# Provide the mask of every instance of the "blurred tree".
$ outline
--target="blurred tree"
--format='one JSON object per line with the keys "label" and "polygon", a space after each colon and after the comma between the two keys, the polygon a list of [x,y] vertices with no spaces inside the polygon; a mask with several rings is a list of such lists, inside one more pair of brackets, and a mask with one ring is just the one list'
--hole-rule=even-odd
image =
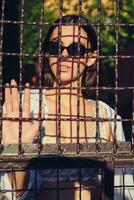
{"label": "blurred tree", "polygon": [[[116,28],[115,26],[107,26],[103,24],[111,23],[116,24],[116,1],[114,0],[102,0],[101,3],[101,21],[102,25],[101,29],[101,33],[100,37],[102,42],[101,50],[103,54],[115,54],[116,34],[115,32]],[[34,53],[38,51],[38,49],[39,27],[34,25],[25,25],[24,30],[24,50],[27,52]],[[129,0],[129,2],[125,0],[120,0],[120,6],[119,4],[120,10],[119,21],[122,23],[134,23],[134,2],[133,0]],[[32,1],[28,0],[26,1],[25,2],[25,11],[24,16],[26,21],[34,21],[38,22],[40,18],[41,1],[36,0]],[[92,23],[97,23],[98,21],[98,0],[83,0],[82,3],[82,12],[91,22]],[[46,0],[44,4],[44,22],[46,22],[50,23],[54,21],[54,19],[58,18],[59,14],[59,0]],[[120,49],[126,48],[130,44],[134,41],[133,27],[129,26],[125,27],[126,26],[120,26],[119,29],[119,41]],[[64,0],[63,3],[63,15],[68,14],[78,14],[79,12],[79,0],[74,0],[72,1],[68,0]],[[48,26],[44,26],[44,32],[46,31]]]}

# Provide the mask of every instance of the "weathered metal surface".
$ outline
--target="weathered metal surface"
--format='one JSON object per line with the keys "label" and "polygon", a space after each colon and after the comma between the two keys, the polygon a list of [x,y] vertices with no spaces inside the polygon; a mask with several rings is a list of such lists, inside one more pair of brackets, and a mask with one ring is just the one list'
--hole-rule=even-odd
{"label": "weathered metal surface", "polygon": [[[57,144],[49,144],[43,145],[41,149],[40,154],[38,152],[38,146],[37,144],[33,144],[29,145],[28,144],[22,145],[22,150],[23,150],[22,154],[18,155],[18,145],[9,145],[5,146],[1,152],[0,157],[0,168],[18,168],[31,166],[31,162],[35,167],[43,167],[50,164],[52,167],[52,162],[56,162],[59,166],[63,165],[63,161],[67,163],[69,162],[71,167],[71,165],[77,165],[81,161],[82,161],[83,165],[88,165],[90,166],[99,164],[100,166],[106,164],[104,163],[108,163],[113,166],[121,166],[134,165],[134,155],[132,151],[131,150],[131,143],[127,142],[119,142],[121,143],[117,143],[116,147],[111,143],[90,143],[88,144],[84,143],[80,145],[79,149],[80,149],[78,154],[77,151],[76,151],[78,147],[74,144],[61,144],[60,149]],[[36,163],[36,162],[40,162],[41,163]],[[74,164],[75,161],[77,164]]]}

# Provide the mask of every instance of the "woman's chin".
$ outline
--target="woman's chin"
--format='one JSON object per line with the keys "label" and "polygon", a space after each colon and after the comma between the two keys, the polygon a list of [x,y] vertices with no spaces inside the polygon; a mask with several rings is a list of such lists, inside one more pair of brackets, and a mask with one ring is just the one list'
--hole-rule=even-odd
{"label": "woman's chin", "polygon": [[[69,78],[60,77],[60,84],[63,86],[67,85],[75,81],[77,79],[73,78],[75,79]],[[59,83],[59,79],[57,79],[56,82]]]}

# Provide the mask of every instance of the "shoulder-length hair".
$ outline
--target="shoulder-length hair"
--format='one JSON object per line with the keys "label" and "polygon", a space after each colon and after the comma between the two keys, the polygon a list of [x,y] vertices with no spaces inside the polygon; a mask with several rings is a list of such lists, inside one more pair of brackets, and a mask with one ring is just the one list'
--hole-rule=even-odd
{"label": "shoulder-length hair", "polygon": [[[80,23],[80,27],[84,29],[85,33],[86,32],[91,45],[91,48],[93,52],[97,50],[97,37],[96,32],[92,25],[91,25],[86,17],[77,15],[65,15],[67,16],[63,16],[61,19],[57,19],[54,23],[48,30],[47,34],[44,40],[42,45],[42,49],[44,57],[43,59],[42,74],[42,82],[45,87],[53,87],[54,82],[54,78],[55,79],[53,74],[51,71],[49,63],[49,58],[46,56],[45,56],[47,53],[47,47],[50,40],[51,35],[53,31],[58,25],[59,23],[61,24],[68,25],[72,24],[79,25]],[[89,67],[87,65],[82,75],[81,83],[82,91],[81,89],[82,94],[85,99],[91,98],[95,98],[95,92],[92,90],[90,90],[90,87],[94,87],[96,84],[96,68],[95,63],[94,65]]]}

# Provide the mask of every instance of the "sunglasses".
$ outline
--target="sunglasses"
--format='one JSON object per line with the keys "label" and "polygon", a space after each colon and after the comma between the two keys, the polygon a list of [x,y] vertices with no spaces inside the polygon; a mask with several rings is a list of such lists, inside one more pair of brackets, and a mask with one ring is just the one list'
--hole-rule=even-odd
{"label": "sunglasses", "polygon": [[86,54],[84,53],[91,52],[92,52],[92,49],[89,49],[87,48],[83,45],[79,43],[74,43],[76,42],[71,43],[70,45],[66,47],[62,45],[59,46],[59,43],[58,41],[56,42],[50,41],[47,48],[47,52],[49,55],[53,55],[58,56],[59,54],[59,47],[60,47],[61,50],[60,53],[62,53],[64,49],[67,49],[67,51],[70,57],[71,56],[83,56]]}

